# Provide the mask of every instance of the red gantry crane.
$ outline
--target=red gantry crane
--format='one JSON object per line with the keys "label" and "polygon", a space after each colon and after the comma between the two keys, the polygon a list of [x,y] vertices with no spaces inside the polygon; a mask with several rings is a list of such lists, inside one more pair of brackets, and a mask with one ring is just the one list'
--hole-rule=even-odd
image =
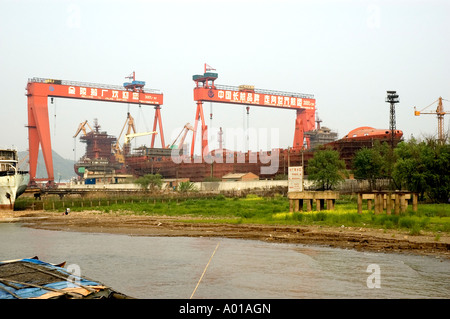
{"label": "red gantry crane", "polygon": [[[163,94],[158,90],[148,89],[144,89],[145,82],[135,80],[135,72],[129,78],[133,81],[125,83],[123,86],[99,84],[40,78],[35,78],[29,79],[27,84],[28,122],[29,148],[29,159],[30,185],[36,185],[36,181],[48,181],[49,186],[54,185],[54,179],[51,140],[48,111],[48,97],[54,97],[87,100],[113,102],[144,105],[154,105],[155,111],[154,128],[154,132],[158,123],[159,125],[162,147],[165,147],[160,109],[160,107],[163,103]],[[41,146],[48,178],[36,179],[36,173],[39,145]],[[151,148],[154,146],[154,139],[155,135],[153,135]]]}
{"label": "red gantry crane", "polygon": [[[193,79],[196,84],[194,91],[194,100],[197,101],[197,105],[191,150],[191,156],[194,156],[194,146],[199,119],[201,122],[201,143],[202,157],[208,153],[208,148],[207,127],[203,112],[203,102],[209,102],[238,104],[250,106],[259,106],[276,108],[281,109],[291,109],[296,110],[295,132],[293,146],[294,150],[303,148],[304,132],[315,129],[315,108],[316,102],[313,95],[309,94],[295,93],[256,89],[252,86],[246,85],[242,85],[237,87],[233,86],[216,85],[214,82],[218,78],[218,74],[212,72],[214,69],[205,63],[203,75],[194,75]],[[309,146],[309,141],[307,136],[307,142]]]}

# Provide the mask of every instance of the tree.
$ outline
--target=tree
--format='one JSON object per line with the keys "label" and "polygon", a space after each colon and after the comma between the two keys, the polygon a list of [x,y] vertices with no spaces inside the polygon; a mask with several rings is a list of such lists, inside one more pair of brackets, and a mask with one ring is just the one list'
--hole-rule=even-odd
{"label": "tree", "polygon": [[369,183],[370,192],[376,187],[376,183],[377,179],[381,177],[382,167],[382,160],[381,156],[377,150],[372,148],[363,148],[356,152],[353,161],[353,169],[354,175],[356,179],[367,179]]}
{"label": "tree", "polygon": [[194,183],[189,181],[183,181],[178,184],[177,190],[180,192],[186,192],[195,191],[196,189],[196,187]]}
{"label": "tree", "polygon": [[159,174],[147,174],[145,175],[140,177],[135,180],[134,183],[139,185],[144,189],[149,189],[153,191],[158,188],[161,188],[162,184],[162,176]]}
{"label": "tree", "polygon": [[331,189],[340,182],[344,180],[344,176],[347,176],[347,172],[345,169],[345,162],[339,158],[339,152],[335,150],[330,149],[318,150],[320,151],[315,152],[314,157],[308,161],[307,171],[308,179],[315,181],[317,188],[321,190],[329,190]]}
{"label": "tree", "polygon": [[450,195],[450,144],[440,144],[434,139],[418,142],[414,139],[407,142],[403,142],[399,143],[395,151],[398,159],[394,167],[393,175],[410,191],[416,192],[420,194],[422,200],[425,194],[432,200],[438,202],[448,202]]}
{"label": "tree", "polygon": [[397,183],[392,173],[396,160],[396,156],[390,146],[385,142],[381,144],[377,139],[374,143],[372,148],[363,148],[357,151],[353,159],[353,172],[356,179],[368,179],[370,191],[377,188],[377,181],[380,179],[389,179],[394,183],[393,187],[397,187]]}

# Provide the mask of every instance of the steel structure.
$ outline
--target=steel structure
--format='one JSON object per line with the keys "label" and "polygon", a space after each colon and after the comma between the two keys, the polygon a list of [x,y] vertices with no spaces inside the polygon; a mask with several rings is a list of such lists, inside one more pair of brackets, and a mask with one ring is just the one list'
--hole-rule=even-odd
{"label": "steel structure", "polygon": [[[161,141],[164,148],[164,141],[160,108],[163,103],[163,94],[158,90],[152,90],[144,89],[145,82],[139,81],[135,81],[133,71],[133,81],[122,86],[98,84],[41,78],[33,78],[28,80],[26,89],[28,116],[29,158],[30,184],[35,185],[37,181],[48,181],[49,186],[54,185],[54,178],[48,110],[48,97],[54,97],[87,100],[125,103],[132,104],[155,105],[155,113],[154,132],[156,129],[157,122],[159,125]],[[45,163],[47,174],[47,178],[36,179],[36,172],[39,147],[41,147]],[[152,139],[152,146],[153,148],[154,139]]]}
{"label": "steel structure", "polygon": [[[414,112],[415,116],[419,116],[422,114],[436,114],[438,119],[438,139],[439,143],[443,144],[445,143],[444,128],[444,116],[445,114],[449,114],[450,112],[445,111],[443,105],[442,101],[445,100],[441,97],[438,98],[438,99],[420,111],[417,111],[415,106],[414,108]],[[423,112],[423,110],[436,103],[438,104],[435,112]]]}
{"label": "steel structure", "polygon": [[390,126],[391,136],[390,141],[392,149],[394,146],[394,142],[396,127],[395,106],[396,103],[399,103],[399,97],[397,93],[396,95],[396,91],[387,91],[387,93],[386,102],[390,104]]}
{"label": "steel structure", "polygon": [[257,106],[296,110],[295,132],[293,146],[294,149],[303,149],[304,132],[315,129],[315,108],[316,102],[313,95],[280,91],[256,89],[251,85],[231,86],[217,85],[213,82],[218,78],[218,74],[208,71],[216,70],[205,64],[203,75],[194,75],[193,79],[196,84],[194,91],[194,99],[197,103],[197,105],[191,150],[191,156],[194,156],[194,151],[198,122],[200,119],[202,135],[201,142],[202,157],[208,153],[208,148],[207,127],[203,112],[203,102],[210,102],[236,104],[251,106]]}

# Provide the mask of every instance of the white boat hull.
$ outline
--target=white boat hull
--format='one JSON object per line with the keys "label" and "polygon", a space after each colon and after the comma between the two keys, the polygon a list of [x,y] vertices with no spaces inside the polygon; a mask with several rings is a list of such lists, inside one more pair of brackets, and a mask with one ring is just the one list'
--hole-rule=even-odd
{"label": "white boat hull", "polygon": [[0,176],[0,210],[13,210],[15,201],[26,189],[29,182],[29,173],[22,173],[18,172],[18,173],[10,175]]}

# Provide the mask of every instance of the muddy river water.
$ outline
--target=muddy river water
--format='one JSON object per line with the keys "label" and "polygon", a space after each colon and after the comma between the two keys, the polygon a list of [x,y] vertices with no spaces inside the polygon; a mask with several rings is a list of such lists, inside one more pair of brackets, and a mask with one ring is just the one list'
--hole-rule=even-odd
{"label": "muddy river water", "polygon": [[18,224],[0,223],[0,260],[37,256],[42,260],[54,263],[66,261],[68,266],[78,270],[81,275],[103,283],[121,292],[137,298],[190,298],[195,289],[194,298],[284,298],[288,299],[317,298],[450,298],[450,261],[444,258],[401,254],[368,253],[351,250],[295,244],[268,243],[260,241],[217,238],[165,237],[150,237],[41,230],[23,227]]}

